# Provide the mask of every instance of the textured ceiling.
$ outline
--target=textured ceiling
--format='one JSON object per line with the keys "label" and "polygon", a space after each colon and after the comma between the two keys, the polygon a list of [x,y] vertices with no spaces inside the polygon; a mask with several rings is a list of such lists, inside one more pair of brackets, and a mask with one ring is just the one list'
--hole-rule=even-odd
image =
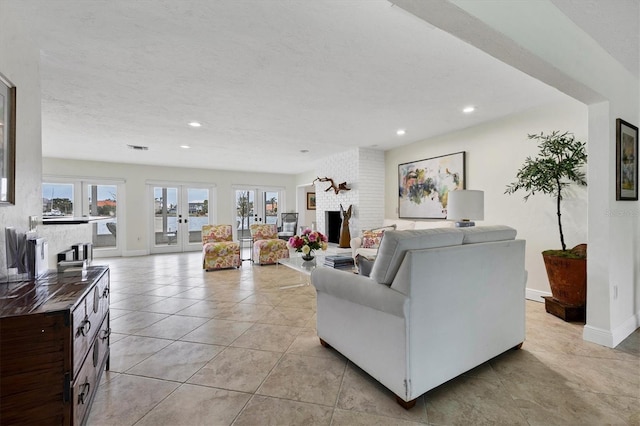
{"label": "textured ceiling", "polygon": [[[53,157],[216,169],[295,173],[312,169],[316,159],[356,147],[387,149],[494,119],[565,98],[563,94],[506,65],[384,0],[329,1],[149,0],[134,1],[24,0],[11,4],[22,13],[41,50],[43,156]],[[460,110],[469,103],[478,106],[475,114],[463,115]],[[131,151],[127,145],[149,146],[149,151]],[[203,123],[200,129],[186,126],[192,119]],[[395,135],[398,128],[407,129],[403,138]]]}

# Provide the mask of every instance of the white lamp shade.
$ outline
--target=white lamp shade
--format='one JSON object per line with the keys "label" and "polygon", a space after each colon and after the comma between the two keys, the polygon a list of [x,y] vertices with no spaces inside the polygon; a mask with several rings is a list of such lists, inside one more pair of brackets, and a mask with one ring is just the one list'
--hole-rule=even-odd
{"label": "white lamp shade", "polygon": [[447,215],[447,220],[484,220],[484,192],[479,190],[456,190],[448,192]]}

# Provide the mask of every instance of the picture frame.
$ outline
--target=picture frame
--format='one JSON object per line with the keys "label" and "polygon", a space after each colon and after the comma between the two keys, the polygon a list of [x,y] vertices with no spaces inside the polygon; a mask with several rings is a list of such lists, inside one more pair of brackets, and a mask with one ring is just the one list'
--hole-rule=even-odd
{"label": "picture frame", "polygon": [[447,209],[448,191],[466,189],[465,164],[466,153],[463,151],[455,153],[404,163],[398,165],[398,208],[399,218],[408,219],[447,219]]}
{"label": "picture frame", "polygon": [[638,127],[618,118],[616,121],[616,200],[623,201],[638,201],[638,195]]}
{"label": "picture frame", "polygon": [[0,205],[8,205],[15,204],[15,160],[16,138],[16,88],[4,75],[0,74]]}
{"label": "picture frame", "polygon": [[314,193],[307,193],[307,210],[316,210],[316,194]]}

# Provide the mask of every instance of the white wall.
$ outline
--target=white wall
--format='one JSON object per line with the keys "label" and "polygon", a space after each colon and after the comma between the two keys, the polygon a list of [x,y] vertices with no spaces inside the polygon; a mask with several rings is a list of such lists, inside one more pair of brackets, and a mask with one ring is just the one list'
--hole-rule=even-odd
{"label": "white wall", "polygon": [[41,184],[40,180],[41,170],[41,107],[39,65],[39,52],[29,40],[25,29],[17,25],[18,20],[13,18],[10,2],[0,1],[0,72],[17,87],[16,113],[17,117],[16,142],[16,170],[15,177],[16,205],[0,205],[0,276],[7,275],[4,227],[11,226],[24,231],[28,229],[28,215],[41,216]]}
{"label": "white wall", "polygon": [[[542,107],[517,115],[391,150],[386,152],[385,173],[386,178],[385,207],[385,218],[397,218],[398,194],[398,164],[462,151],[466,151],[466,188],[485,191],[485,221],[476,221],[477,225],[502,224],[511,226],[518,230],[518,238],[526,239],[526,268],[528,272],[527,297],[536,298],[551,294],[541,254],[544,249],[561,249],[556,219],[554,199],[544,195],[533,196],[525,203],[521,198],[526,194],[504,195],[505,187],[515,180],[516,173],[528,155],[537,155],[537,144],[527,139],[527,134],[543,132],[547,133],[556,130],[573,132],[578,140],[587,141],[587,107],[569,98],[566,102]],[[572,185],[563,202],[563,228],[568,248],[587,241],[587,189]]]}
{"label": "white wall", "polygon": [[149,220],[147,213],[147,189],[146,184],[147,180],[159,181],[212,184],[216,187],[214,216],[217,223],[232,223],[236,219],[232,218],[234,194],[231,185],[249,185],[283,187],[288,194],[283,211],[296,211],[296,191],[294,175],[242,172],[135,165],[119,163],[112,163],[43,158],[43,171],[45,175],[69,177],[90,178],[121,179],[125,181],[125,218],[127,230],[122,255],[134,255],[145,254],[149,252],[148,241]]}

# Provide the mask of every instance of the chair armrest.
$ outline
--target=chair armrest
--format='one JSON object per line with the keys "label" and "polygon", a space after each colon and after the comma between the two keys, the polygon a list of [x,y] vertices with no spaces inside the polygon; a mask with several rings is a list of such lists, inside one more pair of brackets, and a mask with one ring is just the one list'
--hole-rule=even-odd
{"label": "chair armrest", "polygon": [[360,248],[362,244],[362,239],[359,237],[355,237],[350,240],[350,246],[355,252],[355,249]]}
{"label": "chair armrest", "polygon": [[311,280],[318,293],[325,293],[340,299],[343,299],[355,304],[366,306],[370,308],[400,317],[404,317],[409,305],[409,299],[401,293],[385,285],[379,284],[370,278],[342,271],[335,270],[331,268],[321,267],[313,270],[311,276]]}

